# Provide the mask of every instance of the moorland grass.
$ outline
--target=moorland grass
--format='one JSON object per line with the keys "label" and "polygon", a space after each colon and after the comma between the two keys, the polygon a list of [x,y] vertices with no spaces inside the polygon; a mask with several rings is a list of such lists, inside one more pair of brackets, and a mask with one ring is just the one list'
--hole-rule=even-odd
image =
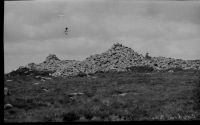
{"label": "moorland grass", "polygon": [[[82,120],[89,121],[95,120],[104,121],[108,121],[155,120],[199,120],[200,112],[199,102],[200,96],[200,75],[199,71],[179,71],[171,73],[167,72],[138,73],[129,71],[130,72],[109,72],[93,74],[94,78],[78,76],[67,78],[56,78],[42,82],[38,79],[36,79],[32,76],[16,76],[11,78],[5,77],[4,86],[9,88],[11,95],[4,98],[4,104],[9,103],[13,105],[13,108],[4,111],[4,122],[55,122],[78,121]],[[81,92],[85,94],[72,97],[68,95],[75,92]],[[5,81],[8,79],[14,80],[10,82]],[[35,82],[41,83],[37,85],[34,85]],[[47,89],[49,91],[44,91],[43,89]]]}

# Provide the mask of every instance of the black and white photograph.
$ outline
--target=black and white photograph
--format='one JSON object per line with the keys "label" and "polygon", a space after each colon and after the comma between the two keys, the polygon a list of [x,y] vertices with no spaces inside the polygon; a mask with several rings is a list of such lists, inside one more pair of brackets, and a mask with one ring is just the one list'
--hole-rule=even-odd
{"label": "black and white photograph", "polygon": [[116,122],[139,121],[200,121],[200,4],[200,0],[18,0],[12,0],[10,1],[4,1],[3,26],[4,78],[4,123],[13,123],[78,122]]}

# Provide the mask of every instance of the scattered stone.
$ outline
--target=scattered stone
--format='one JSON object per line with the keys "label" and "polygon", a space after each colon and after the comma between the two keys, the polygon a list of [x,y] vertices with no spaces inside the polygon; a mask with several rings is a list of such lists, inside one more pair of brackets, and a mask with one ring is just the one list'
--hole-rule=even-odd
{"label": "scattered stone", "polygon": [[75,99],[76,98],[70,97],[70,101],[74,101]]}
{"label": "scattered stone", "polygon": [[93,76],[87,75],[87,78],[91,79],[95,79],[99,77],[95,76]]}
{"label": "scattered stone", "polygon": [[47,77],[40,77],[43,79],[47,80],[51,80],[51,78]]}
{"label": "scattered stone", "polygon": [[4,87],[4,96],[6,96],[10,94],[9,91],[10,90],[6,87]]}
{"label": "scattered stone", "polygon": [[171,73],[175,71],[171,70],[167,71],[170,72],[171,72]]}
{"label": "scattered stone", "polygon": [[42,89],[43,91],[48,92],[50,90],[46,89]]}
{"label": "scattered stone", "polygon": [[81,121],[87,121],[87,120],[84,116],[80,117],[79,121],[80,120]]}
{"label": "scattered stone", "polygon": [[103,99],[102,102],[104,105],[109,106],[111,105],[111,103],[109,99]]}
{"label": "scattered stone", "polygon": [[129,93],[121,93],[123,94],[119,94],[119,96],[125,96]]}
{"label": "scattered stone", "polygon": [[60,61],[60,59],[54,54],[49,54],[49,56],[47,56],[45,61],[47,62],[54,61]]}
{"label": "scattered stone", "polygon": [[57,71],[52,74],[51,75],[51,76],[56,77],[61,76],[63,74],[61,72]]}
{"label": "scattered stone", "polygon": [[40,78],[42,76],[35,76],[35,78]]}
{"label": "scattered stone", "polygon": [[14,81],[12,80],[5,80],[8,82]]}
{"label": "scattered stone", "polygon": [[96,116],[95,116],[90,120],[93,121],[101,121],[101,118]]}
{"label": "scattered stone", "polygon": [[39,83],[32,83],[35,85],[41,84]]}
{"label": "scattered stone", "polygon": [[120,121],[122,120],[118,117],[120,116],[114,115],[110,115],[109,118],[111,121]]}
{"label": "scattered stone", "polygon": [[5,108],[6,110],[14,107],[10,104],[5,104],[4,106],[4,110]]}
{"label": "scattered stone", "polygon": [[24,66],[19,66],[19,69],[23,69],[27,67]]}
{"label": "scattered stone", "polygon": [[79,96],[85,94],[83,93],[72,93],[68,94],[68,96]]}
{"label": "scattered stone", "polygon": [[46,80],[42,79],[40,80],[43,82]]}

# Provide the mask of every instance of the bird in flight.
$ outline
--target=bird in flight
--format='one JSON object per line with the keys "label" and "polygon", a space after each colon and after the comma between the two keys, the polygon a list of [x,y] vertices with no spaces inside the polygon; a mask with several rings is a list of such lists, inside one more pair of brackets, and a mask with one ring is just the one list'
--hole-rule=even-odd
{"label": "bird in flight", "polygon": [[68,31],[68,27],[66,27],[65,29],[65,33],[67,36]]}

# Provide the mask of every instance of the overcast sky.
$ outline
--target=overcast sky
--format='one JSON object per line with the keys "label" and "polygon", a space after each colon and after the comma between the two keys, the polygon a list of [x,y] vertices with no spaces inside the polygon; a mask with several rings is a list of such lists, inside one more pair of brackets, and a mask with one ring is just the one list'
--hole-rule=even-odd
{"label": "overcast sky", "polygon": [[[69,59],[82,60],[92,54],[102,53],[103,52],[110,48],[113,43],[119,42],[126,46],[127,46],[142,54],[149,52],[151,56],[161,56],[186,59],[200,59],[200,2],[196,1],[177,2],[173,1],[142,1],[120,0],[59,0],[43,1],[5,1],[4,22],[4,38],[5,72],[9,72],[19,67],[27,64],[31,62],[39,63],[45,60],[45,57],[51,54],[56,54],[61,59]],[[64,35],[65,27],[69,27],[68,35]]]}

